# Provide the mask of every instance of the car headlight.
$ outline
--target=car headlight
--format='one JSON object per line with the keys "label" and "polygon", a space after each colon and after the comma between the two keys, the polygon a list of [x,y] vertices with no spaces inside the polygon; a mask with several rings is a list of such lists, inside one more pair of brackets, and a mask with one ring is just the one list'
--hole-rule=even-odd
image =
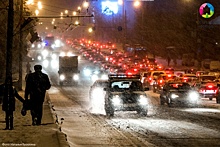
{"label": "car headlight", "polygon": [[79,80],[79,75],[75,74],[73,77],[73,78],[75,81]]}
{"label": "car headlight", "polygon": [[101,76],[101,79],[106,80],[108,79],[108,75],[104,74]]}
{"label": "car headlight", "polygon": [[57,60],[51,60],[51,67],[54,68],[58,68],[58,64],[59,64]]}
{"label": "car headlight", "polygon": [[58,57],[57,56],[56,54],[52,54],[51,58],[52,56],[52,60],[53,58],[54,60]]}
{"label": "car headlight", "polygon": [[43,50],[42,53],[43,56],[46,57],[50,54],[49,53],[47,50]]}
{"label": "car headlight", "polygon": [[37,60],[41,61],[42,60],[42,56],[38,55],[37,58]]}
{"label": "car headlight", "polygon": [[97,102],[101,99],[99,98],[104,98],[103,88],[97,87],[98,88],[94,88],[91,93],[91,96],[92,100],[97,101]]}
{"label": "car headlight", "polygon": [[98,76],[96,75],[92,75],[92,77],[91,78],[93,82],[97,80],[98,78]]}
{"label": "car headlight", "polygon": [[149,104],[148,103],[148,101],[146,96],[142,95],[140,95],[139,99],[139,103],[143,105]]}
{"label": "car headlight", "polygon": [[174,99],[180,97],[176,94],[171,94],[171,98]]}
{"label": "car headlight", "polygon": [[114,97],[113,95],[112,101],[114,105],[120,105],[121,104],[121,100],[119,96],[120,95],[115,95]]}
{"label": "car headlight", "polygon": [[44,60],[43,63],[43,67],[46,68],[49,66],[49,61],[48,60]]}
{"label": "car headlight", "polygon": [[189,99],[193,101],[200,99],[199,98],[199,94],[196,92],[190,92],[189,95]]}
{"label": "car headlight", "polygon": [[94,74],[99,74],[99,71],[94,71]]}
{"label": "car headlight", "polygon": [[62,82],[65,78],[65,76],[64,75],[60,75],[60,79]]}
{"label": "car headlight", "polygon": [[91,70],[89,69],[84,69],[84,75],[86,76],[90,76],[91,74]]}

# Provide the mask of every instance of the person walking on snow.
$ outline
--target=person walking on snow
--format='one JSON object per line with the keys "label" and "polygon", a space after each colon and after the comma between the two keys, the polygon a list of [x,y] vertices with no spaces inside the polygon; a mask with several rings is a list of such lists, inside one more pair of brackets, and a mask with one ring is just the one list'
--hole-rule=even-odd
{"label": "person walking on snow", "polygon": [[10,130],[14,129],[13,122],[13,111],[15,111],[15,98],[16,98],[23,103],[24,103],[24,99],[20,96],[14,86],[12,86],[12,79],[11,77],[7,77],[5,83],[1,85],[0,86],[1,92],[0,92],[3,97],[3,99],[2,110],[5,111],[5,117],[6,125],[5,130]]}
{"label": "person walking on snow", "polygon": [[30,108],[32,119],[32,125],[40,125],[41,123],[43,112],[43,103],[45,98],[46,90],[50,89],[51,86],[48,75],[44,73],[42,73],[42,66],[40,65],[35,65],[34,68],[35,72],[29,74],[26,80],[25,95],[25,100],[28,100],[29,96],[30,98]]}

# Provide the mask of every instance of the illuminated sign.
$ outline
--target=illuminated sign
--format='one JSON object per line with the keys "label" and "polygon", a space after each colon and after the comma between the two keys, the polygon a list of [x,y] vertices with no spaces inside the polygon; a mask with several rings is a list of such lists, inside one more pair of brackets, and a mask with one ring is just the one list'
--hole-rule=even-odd
{"label": "illuminated sign", "polygon": [[107,15],[111,15],[119,13],[118,12],[118,3],[116,2],[104,1],[106,2],[102,2],[102,13]]}

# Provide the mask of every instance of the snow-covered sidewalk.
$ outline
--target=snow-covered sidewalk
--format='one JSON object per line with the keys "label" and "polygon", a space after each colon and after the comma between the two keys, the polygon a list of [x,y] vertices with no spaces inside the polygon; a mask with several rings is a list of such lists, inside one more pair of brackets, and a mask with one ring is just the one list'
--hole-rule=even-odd
{"label": "snow-covered sidewalk", "polygon": [[[29,110],[26,116],[22,116],[20,112],[21,112],[22,104],[20,101],[16,100],[16,107],[14,113],[14,130],[4,130],[5,126],[5,115],[4,111],[1,110],[0,115],[0,147],[9,146],[7,147],[16,146],[22,146],[29,147],[33,146],[42,147],[67,147],[68,145],[65,139],[65,135],[60,131],[55,121],[52,112],[51,114],[51,109],[47,100],[45,101],[44,106],[43,114],[42,125],[38,126],[32,126],[31,116]],[[19,93],[23,98],[24,94],[24,91],[20,91]],[[48,100],[48,95],[47,98]]]}

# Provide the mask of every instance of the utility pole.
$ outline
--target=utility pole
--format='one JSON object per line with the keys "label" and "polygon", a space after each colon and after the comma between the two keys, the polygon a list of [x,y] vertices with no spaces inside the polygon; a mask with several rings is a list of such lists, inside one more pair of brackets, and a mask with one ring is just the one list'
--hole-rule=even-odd
{"label": "utility pole", "polygon": [[[22,58],[23,46],[23,38],[22,27],[22,23],[21,23],[19,33],[20,34],[19,37],[19,75],[18,86],[18,90],[22,90],[22,60],[23,62]],[[21,19],[22,21],[23,15],[23,0],[20,0],[20,22],[22,22]]]}
{"label": "utility pole", "polygon": [[10,85],[12,85],[12,55],[13,39],[13,32],[14,18],[13,1],[14,0],[9,0],[8,13],[8,17],[7,34],[7,41],[6,58],[6,79],[5,83],[8,79],[9,80],[11,81]]}

